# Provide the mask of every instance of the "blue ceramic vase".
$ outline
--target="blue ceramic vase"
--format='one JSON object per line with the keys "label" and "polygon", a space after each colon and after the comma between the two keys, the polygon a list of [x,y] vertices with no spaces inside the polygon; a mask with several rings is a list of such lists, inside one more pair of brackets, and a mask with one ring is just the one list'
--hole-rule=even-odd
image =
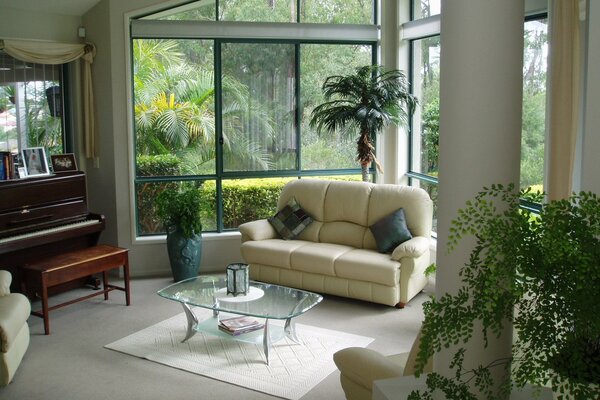
{"label": "blue ceramic vase", "polygon": [[173,229],[169,229],[167,233],[167,248],[172,272],[175,283],[176,282],[193,277],[197,277],[199,270],[202,252],[202,237],[201,233],[189,238],[184,237],[180,228],[176,227]]}

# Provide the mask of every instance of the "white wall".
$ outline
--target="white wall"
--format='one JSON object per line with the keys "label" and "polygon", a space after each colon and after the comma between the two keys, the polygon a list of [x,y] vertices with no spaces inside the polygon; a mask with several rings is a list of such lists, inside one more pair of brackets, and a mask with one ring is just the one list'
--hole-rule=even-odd
{"label": "white wall", "polygon": [[77,29],[81,22],[81,18],[76,16],[70,16],[58,14],[40,13],[15,9],[8,7],[2,7],[0,14],[0,39],[14,38],[23,39],[47,40],[78,43]]}

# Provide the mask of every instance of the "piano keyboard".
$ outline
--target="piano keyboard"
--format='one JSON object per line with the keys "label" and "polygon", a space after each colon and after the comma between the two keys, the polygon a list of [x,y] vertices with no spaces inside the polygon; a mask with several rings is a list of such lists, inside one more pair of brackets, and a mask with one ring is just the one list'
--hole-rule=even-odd
{"label": "piano keyboard", "polygon": [[102,223],[98,220],[89,219],[91,220],[87,220],[58,226],[51,228],[35,231],[13,236],[8,237],[0,239],[0,244],[7,243],[23,239],[60,232],[83,227],[90,225],[98,224]]}

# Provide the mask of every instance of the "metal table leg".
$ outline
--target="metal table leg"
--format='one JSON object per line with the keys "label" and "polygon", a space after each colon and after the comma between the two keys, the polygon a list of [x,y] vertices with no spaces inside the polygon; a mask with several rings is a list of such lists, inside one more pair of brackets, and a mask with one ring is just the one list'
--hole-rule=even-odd
{"label": "metal table leg", "polygon": [[196,329],[198,325],[198,319],[192,311],[190,307],[185,303],[181,303],[187,318],[187,332],[185,337],[182,341],[182,343],[186,342],[189,339],[195,335],[197,331]]}
{"label": "metal table leg", "polygon": [[269,319],[267,318],[264,323],[263,336],[263,349],[265,354],[266,360],[266,364],[269,365],[269,352],[271,344],[270,334],[269,332],[268,325]]}
{"label": "metal table leg", "polygon": [[301,344],[297,336],[295,328],[295,323],[292,318],[288,318],[285,323],[284,330],[286,337],[287,337],[297,344]]}

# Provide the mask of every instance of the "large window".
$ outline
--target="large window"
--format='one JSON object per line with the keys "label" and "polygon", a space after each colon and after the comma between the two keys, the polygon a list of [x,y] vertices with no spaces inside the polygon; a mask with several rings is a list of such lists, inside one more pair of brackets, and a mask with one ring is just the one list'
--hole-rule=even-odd
{"label": "large window", "polygon": [[32,147],[45,147],[48,155],[64,153],[66,145],[65,136],[65,110],[63,98],[64,88],[64,67],[60,65],[32,64],[17,60],[0,50],[0,151],[8,151],[18,155],[23,148]]}
{"label": "large window", "polygon": [[[156,217],[153,200],[160,192],[183,181],[194,181],[200,186],[203,198],[202,222],[204,231],[220,231],[237,228],[242,222],[273,215],[279,191],[287,181],[303,177],[336,176],[342,179],[356,179],[360,174],[360,167],[355,160],[356,144],[337,135],[317,134],[308,124],[311,111],[322,101],[321,86],[327,76],[347,73],[358,67],[375,63],[377,28],[373,23],[374,7],[372,1],[251,0],[247,1],[221,0],[215,3],[197,2],[132,21],[132,50],[134,93],[135,176],[137,235],[162,234],[163,228]],[[361,29],[343,27],[346,23],[363,24]],[[273,22],[277,23],[277,37],[273,37]],[[202,22],[207,20],[220,21],[215,25]],[[303,24],[307,21],[331,24]]]}
{"label": "large window", "polygon": [[[412,14],[419,24],[405,24],[410,29],[411,69],[410,73],[413,92],[419,99],[420,103],[411,122],[411,128],[408,177],[410,184],[421,187],[428,191],[434,201],[434,216],[433,227],[435,232],[437,224],[436,204],[439,151],[439,92],[440,60],[439,12],[440,0],[414,0],[412,6]],[[544,166],[545,118],[546,74],[548,44],[547,39],[547,21],[545,15],[535,15],[527,18],[525,22],[523,80],[523,111],[520,184],[522,188],[530,187],[536,191],[543,191]]]}

